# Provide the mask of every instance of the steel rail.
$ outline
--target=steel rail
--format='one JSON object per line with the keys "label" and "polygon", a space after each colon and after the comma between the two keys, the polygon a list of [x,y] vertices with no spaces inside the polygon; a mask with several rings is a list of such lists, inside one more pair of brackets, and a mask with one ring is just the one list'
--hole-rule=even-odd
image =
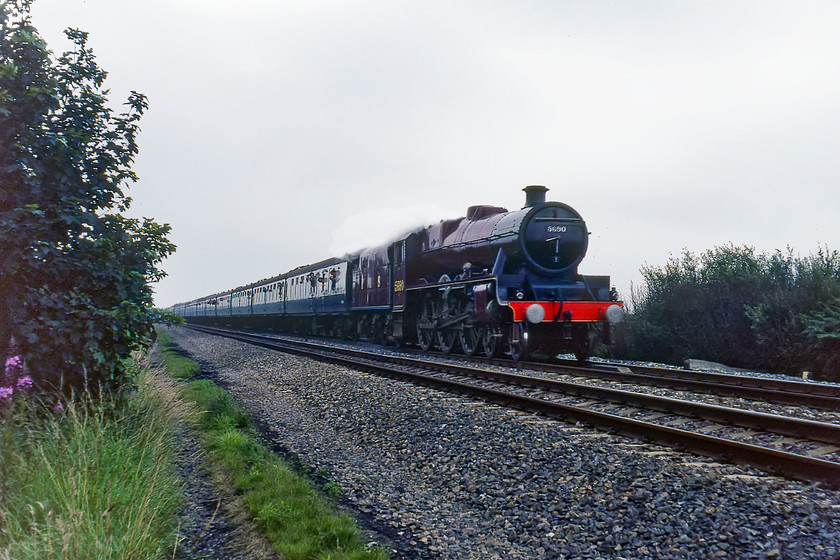
{"label": "steel rail", "polygon": [[[560,381],[537,377],[489,371],[463,366],[444,364],[440,371],[450,371],[476,378],[491,379],[505,383],[537,388],[584,398],[604,400],[614,403],[641,407],[646,409],[692,417],[816,441],[826,443],[840,445],[840,425],[836,424],[759,412],[629,391]],[[431,369],[438,369],[439,363],[430,362],[425,366]],[[413,360],[407,359],[406,364],[410,366]]]}
{"label": "steel rail", "polygon": [[[203,332],[223,336],[267,348],[320,358],[367,371],[420,382],[428,386],[467,394],[525,410],[542,413],[554,417],[584,422],[593,426],[718,459],[756,467],[771,473],[803,480],[819,481],[833,488],[840,488],[840,463],[766,447],[722,438],[585,408],[511,393],[406,370],[406,364],[384,365],[380,360],[391,356],[334,348],[325,351],[322,347],[305,349],[296,343],[257,335],[199,328]],[[447,364],[434,363],[437,369]],[[353,358],[342,354],[356,354]],[[372,363],[372,357],[380,363]],[[419,364],[412,367],[426,367]]]}
{"label": "steel rail", "polygon": [[[725,378],[733,376],[718,374],[707,378],[705,372],[670,370],[664,371],[678,371],[678,376],[656,375],[632,371],[636,368],[596,364],[591,364],[587,367],[528,362],[520,365],[531,369],[622,382],[699,392],[710,394],[740,398],[782,405],[803,406],[832,411],[840,411],[840,394],[830,394],[832,386],[766,379],[767,385],[753,379],[763,380],[765,378],[750,378],[742,384]],[[802,392],[803,386],[816,388],[818,393],[810,394]],[[747,379],[747,376],[736,376],[740,379]]]}
{"label": "steel rail", "polygon": [[[604,361],[603,365],[609,367],[625,367],[637,374],[684,380],[698,380],[739,387],[750,387],[792,393],[840,398],[840,385],[810,381],[802,381],[790,379],[779,379],[750,375],[741,375],[737,373],[725,373],[695,370],[649,366],[613,364]],[[599,367],[600,363],[590,363],[591,367]]]}
{"label": "steel rail", "polygon": [[[523,375],[491,371],[455,364],[432,361],[405,356],[394,356],[354,349],[339,349],[340,353],[355,355],[362,359],[400,364],[409,367],[415,367],[539,389],[585,398],[601,400],[618,404],[641,407],[645,409],[691,417],[830,444],[840,445],[840,425],[836,424],[709,404],[629,391]],[[305,342],[295,342],[295,344],[316,349],[325,348],[317,343]],[[260,336],[241,334],[245,336]]]}

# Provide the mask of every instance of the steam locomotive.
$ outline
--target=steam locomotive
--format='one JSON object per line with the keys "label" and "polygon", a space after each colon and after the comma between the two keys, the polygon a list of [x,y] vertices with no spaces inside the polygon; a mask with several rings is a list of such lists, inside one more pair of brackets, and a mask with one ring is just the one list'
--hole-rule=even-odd
{"label": "steam locomotive", "polygon": [[621,321],[625,313],[607,276],[582,276],[577,268],[587,252],[589,232],[583,219],[573,208],[561,202],[546,202],[546,186],[527,186],[525,207],[513,212],[497,206],[471,206],[464,217],[418,229],[387,244],[365,249],[355,254],[311,264],[259,282],[173,306],[189,323],[275,330],[311,334],[372,339],[380,343],[415,344],[421,348],[493,357],[507,354],[517,362],[536,352],[550,356],[572,352],[581,360],[590,356],[599,341],[609,343],[610,325]]}

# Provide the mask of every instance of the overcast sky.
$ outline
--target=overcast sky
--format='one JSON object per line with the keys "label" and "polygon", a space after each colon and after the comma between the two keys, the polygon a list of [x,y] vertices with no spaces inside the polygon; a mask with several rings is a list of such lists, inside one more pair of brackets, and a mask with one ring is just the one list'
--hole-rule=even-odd
{"label": "overcast sky", "polygon": [[143,118],[132,214],[171,224],[178,251],[162,265],[170,276],[156,286],[156,305],[165,306],[234,287],[388,239],[416,225],[464,215],[467,205],[483,204],[521,208],[526,184],[549,186],[548,199],[569,203],[582,214],[592,232],[588,255],[579,269],[586,274],[609,274],[625,298],[644,264],[658,266],[687,249],[698,253],[726,242],[769,251],[789,247],[804,257],[821,247],[840,248],[840,1],[545,1],[245,0],[35,0],[32,20],[56,54],[70,47],[61,30],[70,26],[87,31],[101,67],[108,71],[112,103],[119,106],[133,89],[149,96],[150,109]]}

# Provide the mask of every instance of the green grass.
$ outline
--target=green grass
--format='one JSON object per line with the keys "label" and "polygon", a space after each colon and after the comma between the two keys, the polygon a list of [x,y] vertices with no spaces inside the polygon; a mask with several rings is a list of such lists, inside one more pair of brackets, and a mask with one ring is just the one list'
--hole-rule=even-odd
{"label": "green grass", "polygon": [[[289,560],[317,559],[328,560],[383,560],[389,557],[382,549],[368,547],[364,542],[353,519],[345,514],[336,514],[330,497],[319,491],[308,478],[297,473],[292,467],[265,448],[250,423],[249,417],[239,406],[229,393],[208,379],[187,382],[182,393],[185,399],[196,404],[198,410],[196,424],[203,431],[209,454],[213,460],[220,464],[241,493],[255,520],[279,554]],[[330,486],[335,493],[337,487],[334,483]]]}
{"label": "green grass", "polygon": [[200,367],[198,363],[193,360],[181,355],[175,346],[169,333],[161,328],[157,330],[158,336],[157,343],[160,349],[161,357],[164,367],[169,373],[173,377],[177,379],[188,379],[196,375],[200,372]]}
{"label": "green grass", "polygon": [[176,510],[182,499],[182,487],[173,469],[170,426],[173,412],[171,405],[153,389],[148,373],[139,378],[137,391],[128,401],[118,405],[107,397],[67,404],[61,412],[52,412],[46,407],[18,399],[14,408],[6,408],[0,431],[0,559],[151,559],[172,557],[176,524]]}

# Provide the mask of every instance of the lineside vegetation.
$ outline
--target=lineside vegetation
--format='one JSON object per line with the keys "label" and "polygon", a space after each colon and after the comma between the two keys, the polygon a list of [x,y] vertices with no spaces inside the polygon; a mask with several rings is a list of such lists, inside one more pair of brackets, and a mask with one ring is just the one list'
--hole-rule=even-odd
{"label": "lineside vegetation", "polygon": [[30,22],[30,0],[0,0],[0,365],[12,349],[24,360],[36,390],[70,393],[105,389],[116,392],[126,385],[125,357],[148,344],[154,324],[166,316],[153,307],[151,284],[166,275],[157,265],[176,248],[166,239],[171,227],[148,218],[139,220],[123,216],[132,203],[123,189],[137,178],[132,168],[138,149],[139,120],[148,106],[146,96],[132,91],[121,114],[109,107],[105,72],[97,64],[86,33],[72,28],[65,31],[73,49],[56,58]]}
{"label": "lineside vegetation", "polygon": [[732,366],[800,375],[805,370],[824,380],[840,381],[840,252],[823,248],[806,257],[794,256],[791,250],[762,253],[749,246],[725,245],[706,251],[699,255],[686,251],[679,257],[673,257],[662,267],[646,266],[641,269],[644,284],[629,297],[630,315],[619,331],[617,353],[623,357],[678,364],[689,357],[725,363]]}
{"label": "lineside vegetation", "polygon": [[182,485],[174,470],[174,457],[177,452],[172,443],[172,421],[184,414],[185,408],[160,389],[154,373],[135,361],[124,366],[137,378],[136,389],[129,399],[117,398],[105,393],[54,406],[22,391],[0,403],[0,560],[86,560],[90,559],[127,560],[172,558],[177,524],[176,511],[183,498]]}

